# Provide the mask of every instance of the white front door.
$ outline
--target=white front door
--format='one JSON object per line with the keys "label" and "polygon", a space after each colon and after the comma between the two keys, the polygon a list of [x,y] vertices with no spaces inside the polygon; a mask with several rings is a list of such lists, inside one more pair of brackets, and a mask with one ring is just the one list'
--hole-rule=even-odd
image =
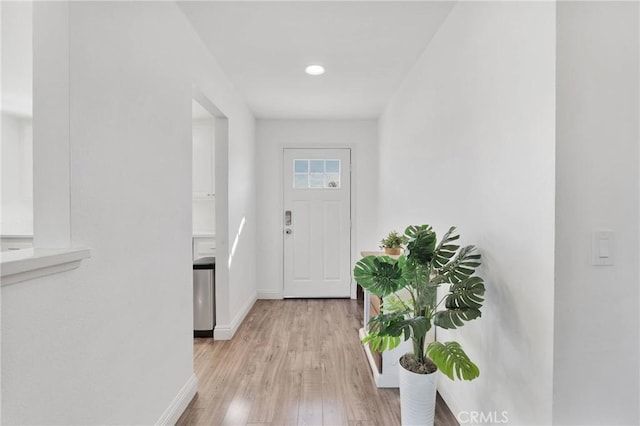
{"label": "white front door", "polygon": [[284,200],[283,213],[284,261],[284,296],[308,298],[317,297],[349,297],[351,280],[350,255],[350,149],[284,149]]}

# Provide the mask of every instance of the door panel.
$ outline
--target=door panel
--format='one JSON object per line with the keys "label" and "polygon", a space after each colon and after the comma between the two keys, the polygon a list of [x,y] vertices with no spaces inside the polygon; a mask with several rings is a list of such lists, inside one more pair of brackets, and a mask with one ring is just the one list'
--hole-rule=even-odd
{"label": "door panel", "polygon": [[340,279],[341,267],[340,237],[341,232],[340,225],[342,221],[342,210],[344,207],[340,201],[325,201],[324,203],[323,250],[323,256],[324,260],[323,265],[323,273],[322,277],[326,280],[336,280]]}
{"label": "door panel", "polygon": [[[284,177],[283,181],[284,197],[283,215],[284,261],[284,297],[349,297],[351,281],[350,254],[350,149],[284,149]],[[289,226],[287,218],[287,210],[291,212]]]}
{"label": "door panel", "polygon": [[293,277],[296,280],[311,280],[311,264],[310,260],[312,257],[311,246],[311,209],[310,202],[305,200],[292,202],[292,212],[295,216],[295,234],[289,236],[293,243],[292,262],[294,270]]}

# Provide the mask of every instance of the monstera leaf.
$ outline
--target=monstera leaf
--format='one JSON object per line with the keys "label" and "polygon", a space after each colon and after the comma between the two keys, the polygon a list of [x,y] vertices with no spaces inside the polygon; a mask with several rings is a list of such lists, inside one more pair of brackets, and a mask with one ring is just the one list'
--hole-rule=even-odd
{"label": "monstera leaf", "polygon": [[456,229],[455,227],[451,227],[448,231],[442,238],[441,242],[440,242],[435,250],[435,254],[432,260],[432,265],[436,268],[441,268],[445,266],[455,255],[459,248],[459,244],[452,243],[460,238],[458,234],[454,234]]}
{"label": "monstera leaf", "polygon": [[429,357],[444,374],[452,380],[454,380],[454,376],[459,379],[472,380],[479,376],[479,369],[469,358],[457,342],[448,342],[444,343],[438,342],[431,342],[427,348],[427,354]]}
{"label": "monstera leaf", "polygon": [[406,246],[407,258],[410,262],[414,262],[423,265],[428,265],[433,257],[436,244],[436,235],[431,226],[427,225],[422,225],[418,226],[410,226],[405,229],[405,235],[410,238]]}
{"label": "monstera leaf", "polygon": [[363,344],[371,343],[371,348],[374,352],[377,351],[382,352],[387,350],[391,350],[397,347],[402,341],[400,337],[396,336],[389,336],[385,335],[383,336],[375,334],[369,334],[362,339]]}
{"label": "monstera leaf", "polygon": [[404,319],[404,314],[400,312],[395,312],[393,313],[383,313],[370,318],[368,324],[368,335],[361,341],[365,344],[370,342],[372,350],[377,351],[383,351],[393,349],[399,345],[401,341],[401,331],[393,330],[389,331],[389,326]]}
{"label": "monstera leaf", "polygon": [[476,253],[476,249],[475,246],[466,246],[461,249],[456,257],[441,269],[441,274],[445,276],[450,283],[456,283],[461,281],[472,275],[480,264],[481,255]]}
{"label": "monstera leaf", "polygon": [[397,346],[400,342],[401,336],[405,341],[413,337],[419,338],[425,335],[431,327],[431,321],[423,316],[407,317],[405,312],[395,312],[393,313],[383,313],[370,318],[368,323],[369,333],[363,341],[363,343],[372,342],[372,349],[382,348],[391,349]]}
{"label": "monstera leaf", "polygon": [[397,261],[387,256],[369,256],[358,261],[354,269],[354,279],[366,290],[380,297],[384,297],[397,291],[406,285],[401,268]]}
{"label": "monstera leaf", "polygon": [[449,310],[437,312],[433,317],[435,325],[447,329],[454,329],[463,326],[466,321],[470,321],[481,316],[481,313],[479,309],[471,308],[458,308]]}
{"label": "monstera leaf", "polygon": [[451,285],[448,295],[445,300],[445,305],[447,309],[467,308],[475,308],[480,309],[484,300],[485,289],[482,277],[474,276],[465,279],[464,281]]}
{"label": "monstera leaf", "polygon": [[382,306],[382,312],[387,313],[401,312],[405,313],[408,311],[413,312],[415,305],[412,299],[402,300],[398,296],[391,295],[384,298],[384,302]]}
{"label": "monstera leaf", "polygon": [[401,335],[402,331],[396,328],[392,330],[390,327],[394,324],[403,321],[405,317],[405,313],[401,312],[393,312],[391,313],[382,313],[370,318],[368,324],[370,334],[387,335],[397,337]]}
{"label": "monstera leaf", "polygon": [[464,322],[472,320],[481,316],[480,309],[482,306],[485,289],[482,278],[474,276],[465,279],[464,281],[451,285],[449,293],[445,299],[445,304],[446,310],[437,312],[434,316],[434,323],[438,326],[448,329],[453,329],[463,326]]}
{"label": "monstera leaf", "polygon": [[431,329],[431,321],[423,316],[418,316],[404,319],[390,323],[387,327],[388,333],[395,336],[404,335],[404,339],[405,341],[414,336],[422,337]]}

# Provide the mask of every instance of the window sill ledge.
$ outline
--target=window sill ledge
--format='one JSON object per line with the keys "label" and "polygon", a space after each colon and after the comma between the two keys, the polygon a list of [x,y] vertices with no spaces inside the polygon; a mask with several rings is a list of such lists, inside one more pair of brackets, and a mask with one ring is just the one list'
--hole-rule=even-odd
{"label": "window sill ledge", "polygon": [[0,253],[0,284],[2,287],[28,280],[69,270],[74,269],[79,267],[82,260],[91,257],[91,250],[87,248],[73,248],[69,249],[27,249]]}

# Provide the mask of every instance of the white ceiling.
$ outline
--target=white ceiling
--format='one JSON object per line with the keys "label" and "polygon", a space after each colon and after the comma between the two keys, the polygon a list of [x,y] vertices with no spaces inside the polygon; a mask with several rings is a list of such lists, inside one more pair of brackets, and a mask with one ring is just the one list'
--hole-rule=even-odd
{"label": "white ceiling", "polygon": [[[270,1],[246,2],[220,1],[208,2],[186,1],[178,4],[211,52],[215,56],[238,91],[258,118],[376,118],[449,13],[454,3],[449,1],[286,1],[282,2]],[[316,77],[304,74],[304,68],[312,62],[325,65],[326,74]]]}

